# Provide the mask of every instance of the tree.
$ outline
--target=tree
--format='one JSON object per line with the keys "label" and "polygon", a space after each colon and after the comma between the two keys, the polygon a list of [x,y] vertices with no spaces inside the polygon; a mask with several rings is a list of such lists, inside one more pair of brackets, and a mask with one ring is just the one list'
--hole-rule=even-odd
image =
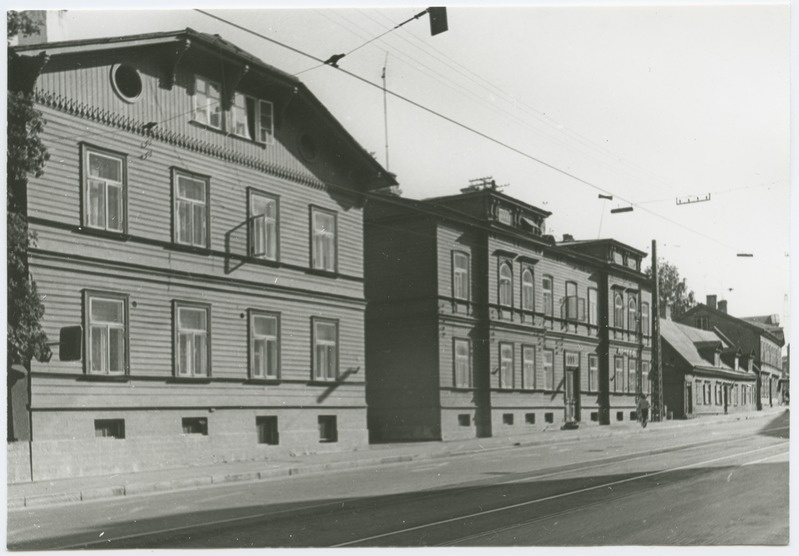
{"label": "tree", "polygon": [[[44,314],[44,307],[35,284],[28,271],[28,250],[36,245],[36,236],[28,230],[27,209],[27,185],[29,175],[40,176],[49,157],[46,148],[39,136],[45,124],[39,112],[35,110],[31,92],[28,87],[17,86],[20,81],[13,73],[20,69],[19,57],[9,52],[9,69],[7,117],[7,309],[7,370],[14,364],[21,364],[28,368],[32,358],[46,359],[50,353],[45,333],[40,322]],[[20,33],[27,35],[37,32],[37,26],[25,13],[7,12],[8,40]]]}
{"label": "tree", "polygon": [[[662,309],[669,305],[672,317],[677,318],[686,312],[695,305],[694,291],[688,289],[685,279],[680,277],[678,268],[673,264],[659,258],[658,263],[659,289],[659,305]],[[647,276],[652,276],[652,269],[650,265],[645,272]]]}

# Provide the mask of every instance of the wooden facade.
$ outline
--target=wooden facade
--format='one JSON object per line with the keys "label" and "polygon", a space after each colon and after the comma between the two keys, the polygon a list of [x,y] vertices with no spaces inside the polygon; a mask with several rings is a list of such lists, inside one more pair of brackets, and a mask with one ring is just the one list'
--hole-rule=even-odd
{"label": "wooden facade", "polygon": [[[641,252],[617,242],[562,242],[541,235],[548,213],[488,188],[420,202],[396,197],[369,200],[366,210],[365,247],[367,310],[368,407],[371,439],[378,441],[417,439],[449,439],[512,434],[565,423],[626,421],[631,418],[637,393],[649,392],[648,367],[651,360],[651,295],[647,278],[640,272]],[[619,322],[613,320],[614,291],[623,297],[624,311]],[[610,370],[617,358],[624,364],[618,380]],[[615,252],[622,254],[627,265],[613,261]]]}
{"label": "wooden facade", "polygon": [[31,468],[34,480],[239,459],[264,458],[277,452],[352,449],[367,443],[365,384],[363,236],[363,194],[396,183],[354,140],[298,80],[267,65],[216,36],[189,31],[17,47],[18,72],[44,51],[46,61],[30,90],[46,123],[42,138],[51,154],[43,175],[28,182],[28,216],[38,241],[30,253],[30,269],[45,303],[44,329],[55,343],[62,329],[81,326],[81,358],[67,361],[56,344],[50,362],[33,362],[30,375]]}

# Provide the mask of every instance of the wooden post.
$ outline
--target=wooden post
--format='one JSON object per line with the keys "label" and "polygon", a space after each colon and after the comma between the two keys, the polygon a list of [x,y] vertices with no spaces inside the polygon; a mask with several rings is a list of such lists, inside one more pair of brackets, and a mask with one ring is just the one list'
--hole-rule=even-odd
{"label": "wooden post", "polygon": [[663,385],[661,347],[660,320],[660,305],[658,267],[656,240],[652,240],[652,253],[653,319],[653,344],[652,353],[653,357],[652,368],[655,373],[655,379],[653,382],[652,405],[652,419],[655,421],[662,421],[664,417],[663,410]]}

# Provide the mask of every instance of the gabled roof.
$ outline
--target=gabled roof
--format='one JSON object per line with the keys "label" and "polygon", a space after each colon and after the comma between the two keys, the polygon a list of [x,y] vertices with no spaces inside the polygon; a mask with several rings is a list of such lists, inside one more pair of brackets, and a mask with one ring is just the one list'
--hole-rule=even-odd
{"label": "gabled roof", "polygon": [[784,333],[782,327],[763,321],[772,319],[770,315],[766,317],[743,317],[741,320],[745,321],[771,334],[780,340],[780,342],[784,343]]}
{"label": "gabled roof", "polygon": [[784,345],[784,335],[782,328],[755,322],[743,318],[739,318],[704,304],[698,303],[679,317],[680,321],[689,318],[698,311],[703,310],[708,312],[717,317],[721,318],[742,324],[757,332],[766,336],[780,346]]}
{"label": "gabled roof", "polygon": [[605,245],[611,245],[636,254],[642,257],[646,257],[649,254],[612,238],[604,238],[606,239],[586,240],[575,240],[559,242],[558,245],[564,247],[573,247],[578,248],[582,246]]}
{"label": "gabled roof", "polygon": [[181,30],[114,37],[96,38],[33,44],[9,47],[9,51],[19,55],[31,56],[40,54],[45,52],[49,55],[69,54],[125,48],[136,48],[163,44],[188,45],[192,48],[206,49],[229,60],[237,60],[250,66],[250,71],[261,72],[293,88],[299,96],[309,103],[344,141],[356,158],[375,175],[380,182],[379,188],[398,184],[394,175],[383,168],[381,164],[363,148],[306,86],[297,78],[266,63],[218,35],[200,32],[190,28]]}
{"label": "gabled roof", "polygon": [[686,362],[695,367],[709,367],[726,370],[733,370],[723,362],[717,367],[702,357],[696,343],[709,343],[716,342],[721,346],[726,346],[725,342],[713,332],[698,329],[677,323],[668,319],[662,319],[660,328],[662,337]]}

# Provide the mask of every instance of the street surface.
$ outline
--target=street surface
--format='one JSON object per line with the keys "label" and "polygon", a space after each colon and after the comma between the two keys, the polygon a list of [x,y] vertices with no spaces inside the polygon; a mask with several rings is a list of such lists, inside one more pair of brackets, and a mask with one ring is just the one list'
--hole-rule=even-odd
{"label": "street surface", "polygon": [[194,548],[419,546],[751,545],[785,545],[789,539],[788,510],[788,412],[777,417],[658,430],[656,423],[641,434],[523,447],[366,469],[251,483],[232,483],[193,490],[126,497],[48,508],[11,510],[8,515],[8,546],[10,550],[161,548]]}

